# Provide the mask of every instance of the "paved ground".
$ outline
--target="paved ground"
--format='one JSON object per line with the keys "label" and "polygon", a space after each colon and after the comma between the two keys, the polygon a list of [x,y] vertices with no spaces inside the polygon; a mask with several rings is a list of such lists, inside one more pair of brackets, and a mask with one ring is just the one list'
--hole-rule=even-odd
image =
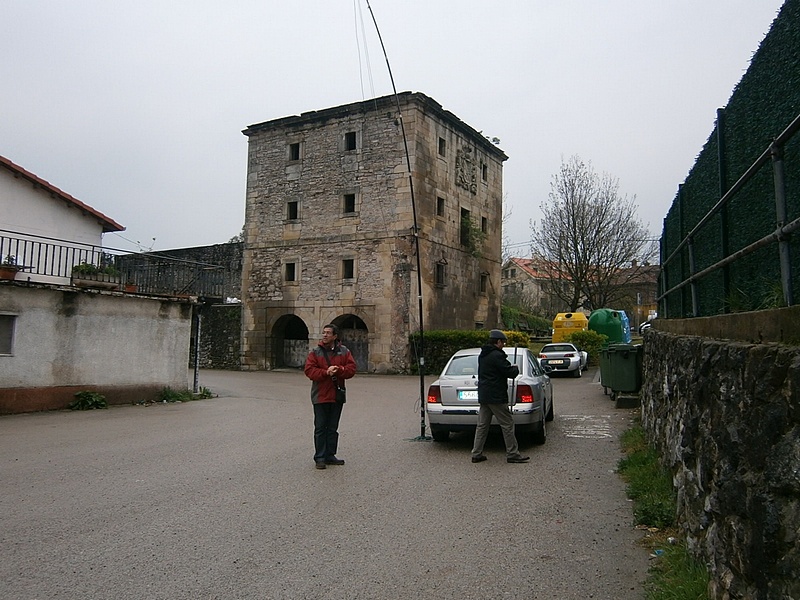
{"label": "paved ground", "polygon": [[632,412],[616,410],[590,372],[580,379],[554,378],[556,416],[546,446],[522,448],[534,457],[530,464],[507,465],[500,435],[489,437],[487,463],[469,462],[470,435],[459,435],[446,444],[413,440],[419,434],[418,377],[362,376],[352,379],[342,421],[340,455],[348,464],[318,472],[313,465],[309,382],[298,372],[251,373],[203,371],[199,382],[220,395],[216,399],[171,405],[117,407],[105,411],[45,413],[0,417],[0,597],[11,599],[390,599],[399,598],[640,599],[649,556],[639,544],[623,484],[613,472],[619,456],[618,434],[628,426]]}

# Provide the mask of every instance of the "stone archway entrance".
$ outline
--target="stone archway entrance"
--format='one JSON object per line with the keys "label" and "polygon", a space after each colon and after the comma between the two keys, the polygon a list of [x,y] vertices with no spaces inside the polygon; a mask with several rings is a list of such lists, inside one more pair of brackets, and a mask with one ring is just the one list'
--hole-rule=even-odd
{"label": "stone archway entrance", "polygon": [[303,368],[309,349],[309,331],[304,321],[295,315],[284,315],[277,320],[273,328],[272,335],[275,364],[274,368],[288,367],[293,368]]}
{"label": "stone archway entrance", "polygon": [[339,339],[351,352],[356,363],[357,370],[361,372],[368,372],[369,348],[368,329],[364,321],[355,315],[347,314],[336,318],[333,322],[340,330]]}

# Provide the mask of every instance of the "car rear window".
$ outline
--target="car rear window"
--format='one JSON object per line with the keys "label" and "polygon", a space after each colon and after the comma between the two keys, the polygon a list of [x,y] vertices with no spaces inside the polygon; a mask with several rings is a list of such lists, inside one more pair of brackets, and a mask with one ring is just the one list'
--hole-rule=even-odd
{"label": "car rear window", "polygon": [[477,355],[468,355],[462,356],[454,357],[448,365],[445,375],[452,376],[477,376],[478,370],[478,359]]}
{"label": "car rear window", "polygon": [[574,351],[574,348],[572,346],[564,345],[557,345],[553,346],[547,346],[541,350],[545,353],[548,352],[567,352]]}

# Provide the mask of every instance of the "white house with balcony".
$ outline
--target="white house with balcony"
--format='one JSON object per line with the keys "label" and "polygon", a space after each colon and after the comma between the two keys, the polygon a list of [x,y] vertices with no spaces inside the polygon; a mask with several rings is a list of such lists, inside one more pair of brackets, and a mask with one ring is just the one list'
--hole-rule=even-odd
{"label": "white house with balcony", "polygon": [[76,391],[92,391],[103,394],[110,405],[155,400],[165,387],[186,390],[192,315],[192,301],[123,292],[119,284],[110,289],[76,287],[71,277],[74,266],[82,262],[99,266],[107,255],[102,248],[102,233],[124,230],[119,223],[0,155],[0,262],[12,262],[18,269],[8,278],[0,277],[0,414],[63,408],[73,401]]}

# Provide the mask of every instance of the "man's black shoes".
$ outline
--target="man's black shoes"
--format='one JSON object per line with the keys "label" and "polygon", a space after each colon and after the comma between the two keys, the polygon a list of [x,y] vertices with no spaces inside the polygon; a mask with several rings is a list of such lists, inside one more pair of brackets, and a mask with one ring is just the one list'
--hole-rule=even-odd
{"label": "man's black shoes", "polygon": [[477,463],[482,462],[487,460],[486,456],[482,454],[477,454],[479,455],[473,455],[471,458],[472,463]]}
{"label": "man's black shoes", "polygon": [[527,456],[517,455],[515,456],[507,457],[507,462],[510,463],[524,463],[529,461],[531,457]]}
{"label": "man's black shoes", "polygon": [[345,461],[334,456],[325,460],[324,463],[327,465],[344,465]]}
{"label": "man's black shoes", "polygon": [[320,461],[315,461],[315,468],[318,469],[326,469],[326,465],[325,461]]}

